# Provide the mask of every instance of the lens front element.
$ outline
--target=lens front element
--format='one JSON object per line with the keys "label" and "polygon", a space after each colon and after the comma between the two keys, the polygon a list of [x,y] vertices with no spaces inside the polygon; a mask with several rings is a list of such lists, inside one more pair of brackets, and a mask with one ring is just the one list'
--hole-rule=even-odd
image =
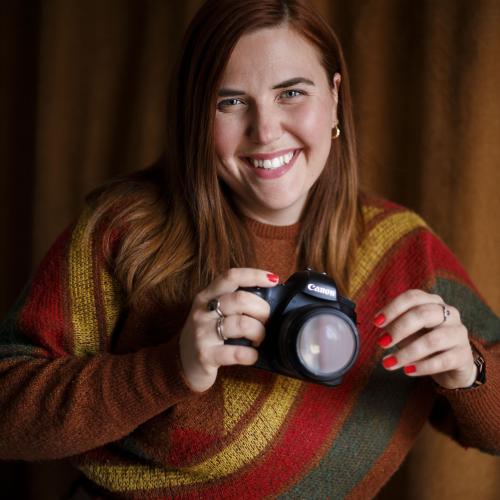
{"label": "lens front element", "polygon": [[323,377],[335,374],[343,370],[352,360],[357,348],[356,336],[350,323],[341,316],[333,314],[319,314],[308,317],[298,332],[296,345],[298,358],[306,370],[317,376]]}

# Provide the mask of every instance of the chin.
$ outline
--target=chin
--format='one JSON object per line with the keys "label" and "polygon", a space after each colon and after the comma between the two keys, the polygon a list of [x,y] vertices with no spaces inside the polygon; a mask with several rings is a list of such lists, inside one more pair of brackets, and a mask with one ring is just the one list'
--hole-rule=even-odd
{"label": "chin", "polygon": [[282,224],[293,224],[299,220],[303,205],[299,206],[299,200],[296,199],[287,203],[283,202],[278,203],[266,203],[261,205],[260,213],[265,214],[274,219],[280,219],[282,222]]}
{"label": "chin", "polygon": [[304,206],[306,201],[309,190],[302,190],[299,192],[291,192],[291,190],[278,197],[270,202],[269,201],[266,203],[278,209],[284,209],[282,210],[290,209],[297,206]]}

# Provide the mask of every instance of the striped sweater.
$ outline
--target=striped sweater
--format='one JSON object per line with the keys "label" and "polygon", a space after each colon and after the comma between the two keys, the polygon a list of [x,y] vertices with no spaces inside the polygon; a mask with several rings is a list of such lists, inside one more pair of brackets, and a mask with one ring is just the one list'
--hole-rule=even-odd
{"label": "striped sweater", "polygon": [[[329,388],[242,366],[221,368],[215,385],[203,394],[192,393],[182,379],[177,338],[190,306],[166,305],[139,310],[127,310],[122,292],[102,256],[99,233],[86,237],[87,212],[57,240],[0,329],[0,458],[34,460],[69,457],[86,478],[91,490],[116,498],[368,498],[374,496],[400,465],[427,419],[465,446],[473,446],[490,453],[500,453],[500,321],[487,306],[455,258],[416,214],[384,200],[367,199],[363,209],[368,228],[357,254],[348,296],[356,302],[361,345],[359,358],[340,386]],[[376,312],[398,294],[412,287],[440,294],[446,302],[459,309],[475,345],[486,361],[486,384],[475,389],[450,391],[438,387],[428,378],[409,378],[401,372],[388,372],[381,367],[382,350],[375,344],[379,334],[371,321]],[[273,227],[249,220],[245,223],[257,254],[259,267],[286,277],[295,271],[294,252],[301,226]]]}

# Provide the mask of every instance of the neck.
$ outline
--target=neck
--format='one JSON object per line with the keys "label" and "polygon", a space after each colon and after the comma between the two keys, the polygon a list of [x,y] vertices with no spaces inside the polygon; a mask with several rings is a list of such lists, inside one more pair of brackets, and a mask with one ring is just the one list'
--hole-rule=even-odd
{"label": "neck", "polygon": [[253,207],[249,207],[239,204],[240,213],[246,217],[261,223],[276,226],[289,226],[297,223],[301,220],[302,207],[289,207],[285,209],[275,210],[262,208],[256,209]]}

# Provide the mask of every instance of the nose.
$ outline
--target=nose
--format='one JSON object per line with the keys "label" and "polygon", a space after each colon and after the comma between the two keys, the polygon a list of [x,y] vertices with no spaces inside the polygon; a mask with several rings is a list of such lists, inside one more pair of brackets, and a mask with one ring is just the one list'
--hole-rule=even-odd
{"label": "nose", "polygon": [[269,108],[256,106],[253,111],[247,131],[247,134],[251,141],[260,144],[271,144],[279,139],[282,133],[282,126],[280,113],[275,107]]}

